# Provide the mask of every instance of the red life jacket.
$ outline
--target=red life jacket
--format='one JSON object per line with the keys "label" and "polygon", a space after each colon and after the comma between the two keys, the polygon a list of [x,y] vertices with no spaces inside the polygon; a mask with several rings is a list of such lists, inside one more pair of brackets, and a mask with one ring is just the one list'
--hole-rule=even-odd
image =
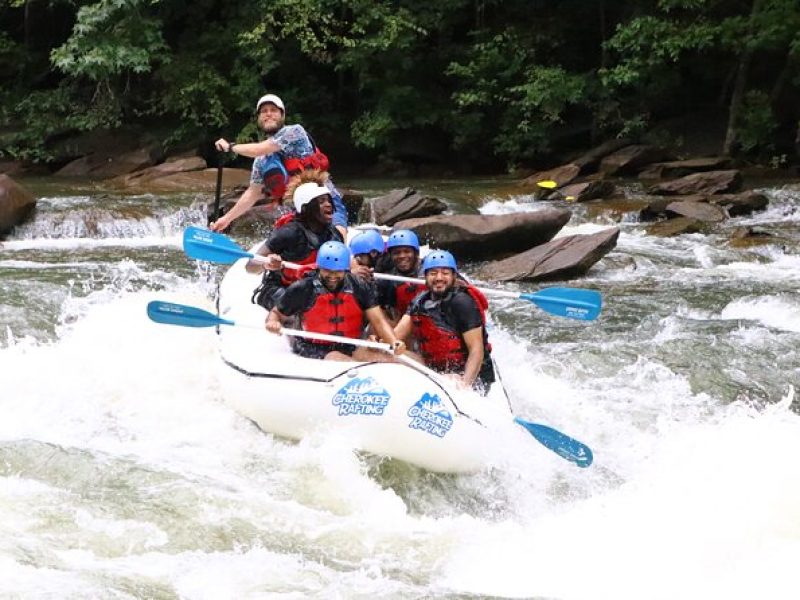
{"label": "red life jacket", "polygon": [[[359,339],[361,335],[364,323],[364,311],[356,300],[351,282],[346,277],[343,286],[338,292],[330,292],[317,278],[313,282],[315,298],[311,307],[301,315],[302,328],[307,331]],[[317,340],[313,340],[314,343],[330,345],[332,342]]]}
{"label": "red life jacket", "polygon": [[[316,260],[318,249],[312,249],[308,255],[304,258],[292,261],[303,266],[298,269],[283,268],[280,272],[281,276],[281,285],[285,287],[302,278],[310,271],[317,269]],[[282,216],[275,222],[274,228],[277,229],[286,225],[296,220],[296,213],[292,212]],[[303,231],[305,231],[309,246],[313,246],[304,227]]]}
{"label": "red life jacket", "polygon": [[329,158],[320,150],[309,136],[313,149],[313,153],[302,158],[292,157],[287,157],[283,158],[283,163],[289,175],[294,175],[308,169],[316,169],[322,171],[329,171]]}
{"label": "red life jacket", "polygon": [[[432,308],[423,308],[424,302],[431,297],[428,291],[414,299],[414,307],[411,312],[412,323],[414,327],[414,335],[418,343],[418,349],[426,364],[437,370],[444,371],[464,371],[468,355],[468,351],[461,334],[457,332],[451,322],[450,316],[442,307],[447,298],[440,301]],[[472,285],[465,288],[455,288],[451,294],[468,293],[478,305],[484,326],[486,321],[485,311],[488,307],[488,302],[484,295]],[[483,328],[484,352],[487,357],[491,351],[491,346],[488,342],[486,332]]]}
{"label": "red life jacket", "polygon": [[419,284],[408,282],[402,282],[395,286],[395,305],[394,307],[399,315],[401,316],[405,314],[408,307],[414,299],[426,290],[426,286],[423,284]]}

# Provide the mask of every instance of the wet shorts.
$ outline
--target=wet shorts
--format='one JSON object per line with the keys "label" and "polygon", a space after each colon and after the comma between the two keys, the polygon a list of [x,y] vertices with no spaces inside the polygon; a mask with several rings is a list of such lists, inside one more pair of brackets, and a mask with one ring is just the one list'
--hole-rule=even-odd
{"label": "wet shorts", "polygon": [[337,351],[350,356],[355,352],[356,347],[352,345],[339,343],[325,344],[315,343],[305,339],[295,338],[292,344],[292,348],[295,353],[304,357],[318,359],[324,359],[328,352]]}

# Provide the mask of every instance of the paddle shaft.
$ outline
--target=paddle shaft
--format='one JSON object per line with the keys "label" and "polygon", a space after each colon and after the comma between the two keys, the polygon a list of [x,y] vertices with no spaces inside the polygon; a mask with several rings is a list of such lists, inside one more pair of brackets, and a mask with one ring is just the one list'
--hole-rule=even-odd
{"label": "paddle shaft", "polygon": [[220,213],[221,194],[223,177],[223,161],[224,159],[222,153],[218,153],[218,162],[216,182],[215,199],[213,216],[209,223],[213,222],[219,219]]}
{"label": "paddle shaft", "polygon": [[[407,283],[411,283],[425,285],[425,280],[421,278],[415,278],[376,272],[372,274],[374,278],[383,280]],[[517,292],[472,286],[486,295],[491,295],[501,297],[505,297],[518,299],[521,295]],[[283,266],[290,269],[296,269],[304,267],[296,263],[288,262],[282,262]]]}

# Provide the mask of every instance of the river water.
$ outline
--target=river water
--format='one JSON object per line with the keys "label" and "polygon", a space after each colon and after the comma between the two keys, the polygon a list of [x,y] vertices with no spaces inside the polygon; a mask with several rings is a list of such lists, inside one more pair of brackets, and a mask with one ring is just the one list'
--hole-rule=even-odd
{"label": "river water", "polygon": [[[618,246],[582,280],[567,283],[601,290],[605,305],[599,320],[588,323],[550,317],[529,303],[493,302],[493,346],[513,407],[522,417],[552,426],[590,445],[596,458],[591,469],[578,469],[534,442],[509,449],[508,463],[475,475],[435,475],[395,462],[352,453],[340,440],[322,435],[294,444],[265,434],[224,405],[216,378],[215,333],[150,323],[144,305],[156,298],[210,308],[222,268],[187,261],[179,246],[184,226],[204,223],[205,195],[118,196],[93,187],[23,181],[41,197],[35,219],[1,244],[0,270],[0,598],[440,598],[509,597],[560,599],[795,599],[799,591],[794,573],[800,548],[800,415],[793,395],[800,378],[800,192],[779,186],[764,189],[772,201],[767,211],[729,221],[722,233],[661,239],[647,236],[633,217],[623,218]],[[456,206],[489,214],[542,209],[528,198],[492,198],[492,182],[416,182]],[[732,248],[726,233],[743,224],[774,234],[772,244]],[[563,233],[590,232],[614,223],[572,204],[574,217]],[[403,183],[348,182],[371,194]]]}

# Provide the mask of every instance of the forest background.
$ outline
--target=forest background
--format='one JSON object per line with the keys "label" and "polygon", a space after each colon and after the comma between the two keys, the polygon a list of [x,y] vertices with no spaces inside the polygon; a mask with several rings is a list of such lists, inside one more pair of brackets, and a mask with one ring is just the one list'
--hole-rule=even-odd
{"label": "forest background", "polygon": [[267,91],[279,94],[288,105],[288,122],[302,122],[339,167],[372,164],[432,163],[465,172],[499,172],[519,167],[542,167],[557,162],[561,156],[615,137],[642,139],[695,153],[728,155],[747,162],[777,167],[800,163],[800,0],[117,0],[0,0],[0,157],[56,168],[69,160],[68,141],[99,131],[118,132],[119,137],[143,135],[167,154],[194,149],[213,159],[212,141],[221,135],[239,141],[256,138],[254,101]]}

